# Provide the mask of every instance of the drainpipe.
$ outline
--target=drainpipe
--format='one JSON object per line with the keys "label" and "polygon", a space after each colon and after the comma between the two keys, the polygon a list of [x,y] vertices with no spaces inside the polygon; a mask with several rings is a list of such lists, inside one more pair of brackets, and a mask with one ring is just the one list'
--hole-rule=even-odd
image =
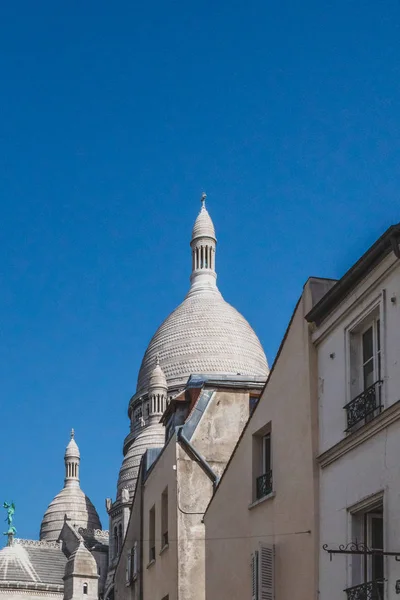
{"label": "drainpipe", "polygon": [[183,432],[183,426],[177,429],[177,439],[180,444],[186,452],[193,460],[199,464],[203,471],[210,479],[213,485],[214,492],[219,481],[219,477],[217,476],[201,454],[196,450],[190,442],[185,436]]}

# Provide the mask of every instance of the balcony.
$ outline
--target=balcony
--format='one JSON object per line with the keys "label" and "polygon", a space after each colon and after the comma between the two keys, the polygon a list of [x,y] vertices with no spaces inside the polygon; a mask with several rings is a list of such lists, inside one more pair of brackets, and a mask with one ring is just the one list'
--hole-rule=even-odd
{"label": "balcony", "polygon": [[262,498],[273,492],[272,491],[272,469],[266,473],[256,478],[256,496],[257,500]]}
{"label": "balcony", "polygon": [[373,581],[367,582],[344,590],[347,595],[347,600],[383,600],[384,596],[384,580],[375,580]]}
{"label": "balcony", "polygon": [[347,432],[351,431],[354,426],[361,423],[366,423],[370,421],[380,413],[383,407],[381,401],[381,386],[383,382],[382,380],[378,380],[347,404],[344,407],[347,413],[347,427],[345,431]]}

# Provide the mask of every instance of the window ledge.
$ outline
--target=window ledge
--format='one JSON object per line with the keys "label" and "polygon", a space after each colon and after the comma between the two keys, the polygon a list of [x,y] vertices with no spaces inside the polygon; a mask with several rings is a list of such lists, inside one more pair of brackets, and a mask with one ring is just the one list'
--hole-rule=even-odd
{"label": "window ledge", "polygon": [[161,549],[159,553],[159,555],[160,555],[169,548],[169,544],[168,543],[164,545]]}
{"label": "window ledge", "polygon": [[249,504],[248,509],[250,510],[261,504],[266,501],[274,498],[276,494],[275,491],[272,491],[272,492],[261,498]]}
{"label": "window ledge", "polygon": [[155,564],[156,560],[154,559],[152,559],[147,565],[146,567],[147,569],[151,567],[151,566]]}

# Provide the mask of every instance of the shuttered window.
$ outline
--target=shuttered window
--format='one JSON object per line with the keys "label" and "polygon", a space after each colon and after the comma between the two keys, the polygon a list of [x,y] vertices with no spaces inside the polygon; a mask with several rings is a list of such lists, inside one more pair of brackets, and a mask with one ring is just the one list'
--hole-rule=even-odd
{"label": "shuttered window", "polygon": [[260,542],[259,550],[252,555],[251,568],[252,600],[274,600],[274,547]]}

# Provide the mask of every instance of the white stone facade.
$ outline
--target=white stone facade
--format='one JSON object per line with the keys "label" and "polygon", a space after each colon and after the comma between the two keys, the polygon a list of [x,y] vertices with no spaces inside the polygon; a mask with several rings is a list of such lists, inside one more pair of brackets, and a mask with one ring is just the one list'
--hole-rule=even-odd
{"label": "white stone facade", "polygon": [[[319,432],[320,494],[320,536],[319,585],[320,597],[324,600],[336,600],[340,598],[382,598],[394,600],[399,592],[400,566],[393,556],[381,556],[379,552],[400,552],[400,484],[399,471],[400,441],[400,261],[391,250],[391,241],[400,235],[397,228],[388,231],[361,259],[358,271],[364,268],[365,273],[358,275],[355,268],[341,280],[355,281],[348,292],[333,302],[327,311],[321,310],[310,316],[315,328],[313,336],[318,358]],[[365,550],[364,544],[376,554],[328,553],[326,549]],[[382,248],[377,258],[373,258],[375,247]],[[371,264],[369,270],[363,267],[369,260]]]}

